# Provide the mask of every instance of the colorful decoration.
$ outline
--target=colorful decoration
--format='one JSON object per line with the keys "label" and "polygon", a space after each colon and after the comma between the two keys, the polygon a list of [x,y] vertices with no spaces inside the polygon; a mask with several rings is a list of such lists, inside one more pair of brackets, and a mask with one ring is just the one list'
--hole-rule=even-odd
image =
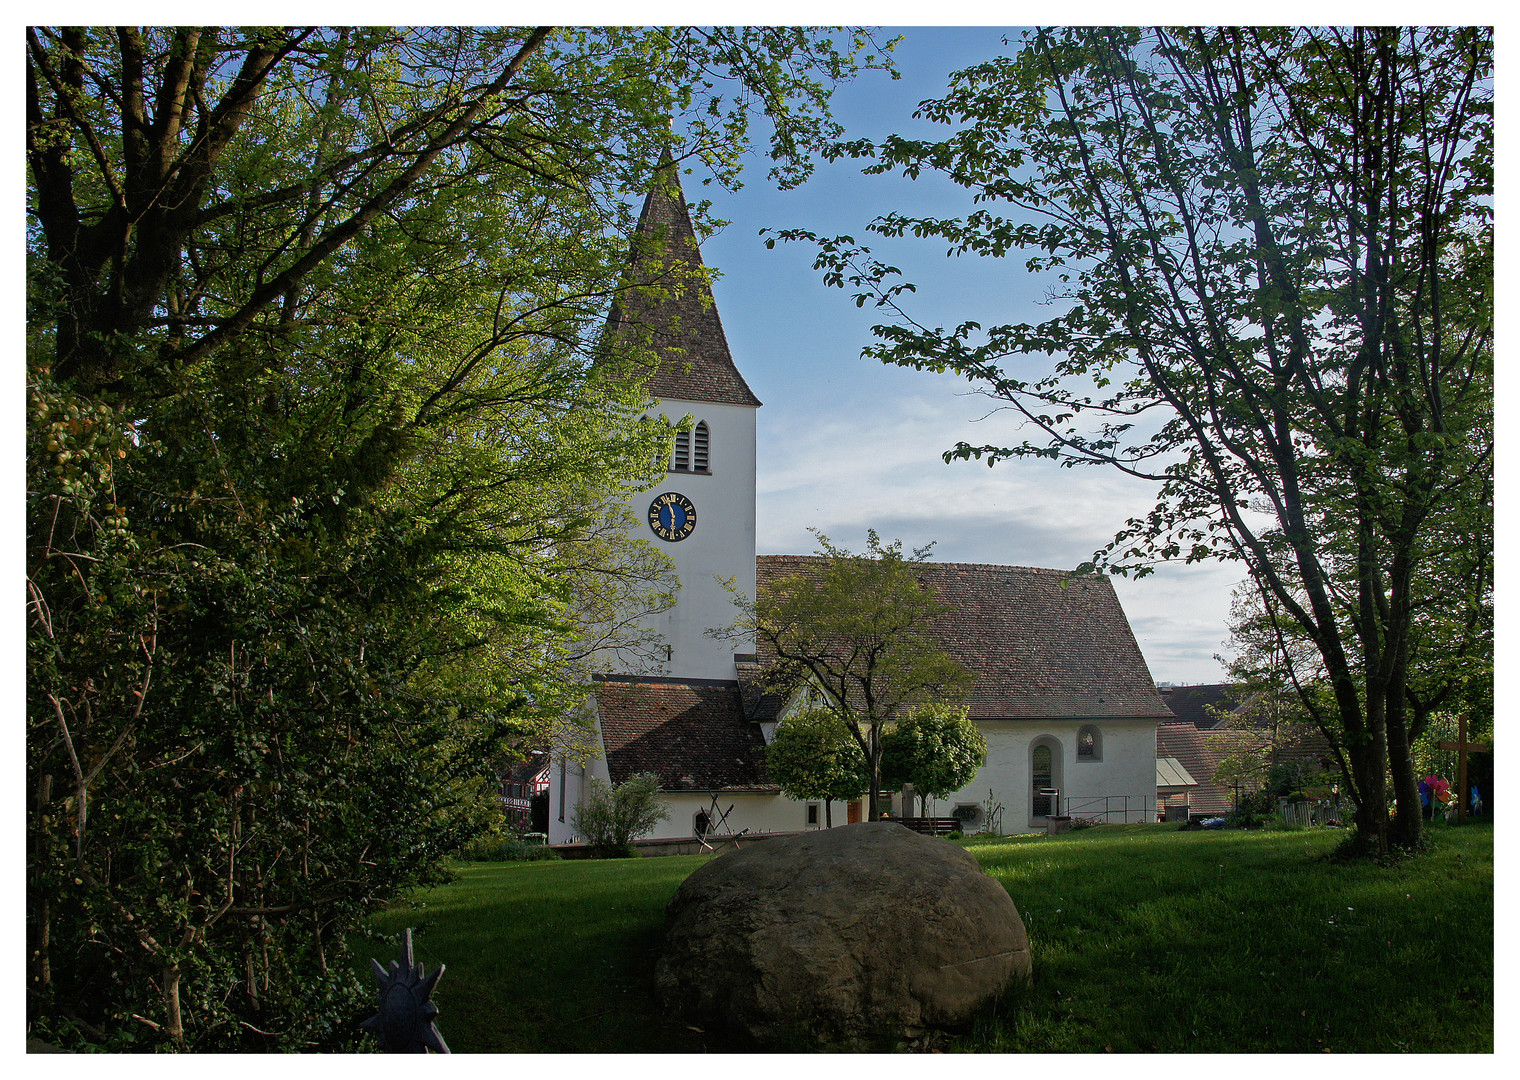
{"label": "colorful decoration", "polygon": [[1454,799],[1450,784],[1444,779],[1434,774],[1423,779],[1420,783],[1420,787],[1422,795],[1422,805],[1428,805],[1431,797],[1444,806],[1452,803]]}

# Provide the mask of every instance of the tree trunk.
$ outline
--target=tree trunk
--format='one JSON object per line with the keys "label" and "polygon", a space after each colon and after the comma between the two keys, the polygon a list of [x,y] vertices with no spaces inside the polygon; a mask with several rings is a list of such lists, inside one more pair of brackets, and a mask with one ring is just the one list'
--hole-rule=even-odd
{"label": "tree trunk", "polygon": [[1356,854],[1364,857],[1385,853],[1388,845],[1388,821],[1385,777],[1386,749],[1384,731],[1369,724],[1369,729],[1361,734],[1358,741],[1347,746],[1357,797],[1355,820],[1356,834],[1354,842]]}
{"label": "tree trunk", "polygon": [[1395,801],[1395,812],[1388,843],[1411,851],[1419,846],[1423,831],[1423,822],[1417,781],[1411,755],[1404,710],[1396,705],[1389,708],[1387,730],[1389,765],[1392,776]]}
{"label": "tree trunk", "polygon": [[869,783],[866,821],[874,822],[880,820],[879,805],[879,796],[882,750],[879,725],[873,723],[869,733],[869,742],[868,761],[870,778]]}
{"label": "tree trunk", "polygon": [[162,992],[166,1009],[166,1033],[177,1042],[183,1043],[183,1029],[179,990],[181,974],[178,964],[166,964],[162,971]]}

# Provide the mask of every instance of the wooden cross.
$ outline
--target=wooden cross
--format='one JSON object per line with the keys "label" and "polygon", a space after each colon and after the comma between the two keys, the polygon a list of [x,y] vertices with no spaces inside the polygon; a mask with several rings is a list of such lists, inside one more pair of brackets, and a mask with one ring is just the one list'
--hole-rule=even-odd
{"label": "wooden cross", "polygon": [[1442,741],[1437,744],[1442,749],[1458,751],[1458,784],[1457,819],[1459,823],[1465,820],[1467,812],[1468,793],[1467,788],[1467,768],[1468,754],[1474,752],[1488,752],[1489,748],[1486,743],[1471,743],[1467,741],[1466,719],[1465,715],[1458,715],[1458,737],[1456,741]]}

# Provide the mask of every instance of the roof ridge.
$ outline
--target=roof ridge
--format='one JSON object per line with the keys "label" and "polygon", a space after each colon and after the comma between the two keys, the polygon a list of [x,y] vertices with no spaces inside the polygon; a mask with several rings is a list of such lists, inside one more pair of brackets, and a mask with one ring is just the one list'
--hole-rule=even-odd
{"label": "roof ridge", "polygon": [[[1031,573],[1072,578],[1092,578],[1096,580],[1105,580],[1107,575],[1091,574],[1079,574],[1074,570],[1062,570],[1054,568],[1029,566],[1014,564],[993,564],[970,562],[925,560],[910,565],[940,568],[953,568],[995,571],[1007,571],[1012,570]],[[789,558],[817,560],[827,560],[830,556],[814,554],[759,554],[756,559],[785,559]]]}
{"label": "roof ridge", "polygon": [[598,682],[611,682],[644,685],[667,685],[701,687],[738,687],[738,679],[722,679],[683,677],[663,675],[613,674],[596,674],[592,678]]}

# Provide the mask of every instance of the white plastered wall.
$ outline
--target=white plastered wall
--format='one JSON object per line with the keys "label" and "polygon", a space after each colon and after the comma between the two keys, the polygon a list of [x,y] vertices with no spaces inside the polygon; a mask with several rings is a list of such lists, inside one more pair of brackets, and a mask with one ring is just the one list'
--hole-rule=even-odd
{"label": "white plastered wall", "polygon": [[575,842],[575,834],[572,823],[576,809],[580,804],[590,780],[594,779],[610,784],[610,776],[602,743],[600,721],[596,713],[593,697],[588,705],[596,734],[597,754],[583,764],[563,760],[556,756],[551,762],[549,793],[549,841],[550,845]]}
{"label": "white plastered wall", "polygon": [[[988,760],[974,779],[959,791],[930,805],[933,816],[948,816],[958,803],[985,804],[990,791],[1004,805],[1000,829],[1005,834],[1044,831],[1044,820],[1033,818],[1029,770],[1031,745],[1043,738],[1060,747],[1055,779],[1062,796],[1062,807],[1078,817],[1101,818],[1106,808],[1113,823],[1155,820],[1155,721],[1101,720],[1097,721],[981,721],[978,725],[988,743]],[[728,831],[757,834],[808,830],[805,802],[779,795],[719,793],[718,810],[728,812]],[[557,762],[551,786],[550,843],[575,842],[570,820],[588,776],[608,781],[604,759],[588,762],[583,775],[573,763],[566,768],[566,821],[558,821],[557,793],[560,774]],[[647,835],[655,839],[691,837],[698,811],[712,812],[711,793],[662,795],[670,816]],[[1088,723],[1096,727],[1102,741],[1097,761],[1077,761],[1077,733]],[[835,826],[847,821],[847,805],[837,802],[832,806]],[[894,813],[902,811],[893,792]],[[819,824],[826,818],[820,804]]]}
{"label": "white plastered wall", "polygon": [[[988,749],[986,764],[971,782],[947,798],[933,801],[934,816],[948,816],[958,803],[986,804],[990,792],[1003,806],[1000,831],[1006,834],[1044,830],[1044,821],[1034,818],[1030,774],[1031,747],[1042,738],[1057,749],[1053,779],[1060,792],[1063,813],[1070,804],[1073,816],[1097,818],[1108,808],[1114,823],[1130,821],[1154,820],[1155,794],[1155,720],[1108,720],[1082,721],[977,721]],[[1101,742],[1098,760],[1077,761],[1077,733],[1088,724],[1097,729]]]}
{"label": "white plastered wall", "polygon": [[[776,794],[734,793],[716,793],[717,812],[713,812],[713,794],[705,793],[678,793],[663,795],[662,802],[670,814],[648,836],[655,839],[670,838],[687,838],[693,836],[697,814],[705,811],[712,820],[712,828],[718,832],[739,833],[746,830],[751,834],[800,831],[804,828],[805,812],[802,806]],[[727,826],[719,826],[718,819],[724,812],[728,812]]]}
{"label": "white plastered wall", "polygon": [[[755,529],[756,409],[752,407],[667,400],[657,410],[673,422],[689,413],[695,421],[706,421],[710,434],[710,473],[670,472],[658,486],[634,497],[630,505],[641,536],[652,540],[660,551],[673,560],[680,586],[675,607],[651,617],[650,624],[671,648],[670,660],[663,665],[667,674],[684,678],[734,679],[734,653],[754,653],[753,642],[708,637],[707,629],[732,625],[738,613],[730,594],[716,579],[730,580],[750,600],[755,594]],[[674,491],[690,499],[696,510],[697,526],[688,538],[675,543],[662,540],[647,526],[648,507],[656,497]]]}

